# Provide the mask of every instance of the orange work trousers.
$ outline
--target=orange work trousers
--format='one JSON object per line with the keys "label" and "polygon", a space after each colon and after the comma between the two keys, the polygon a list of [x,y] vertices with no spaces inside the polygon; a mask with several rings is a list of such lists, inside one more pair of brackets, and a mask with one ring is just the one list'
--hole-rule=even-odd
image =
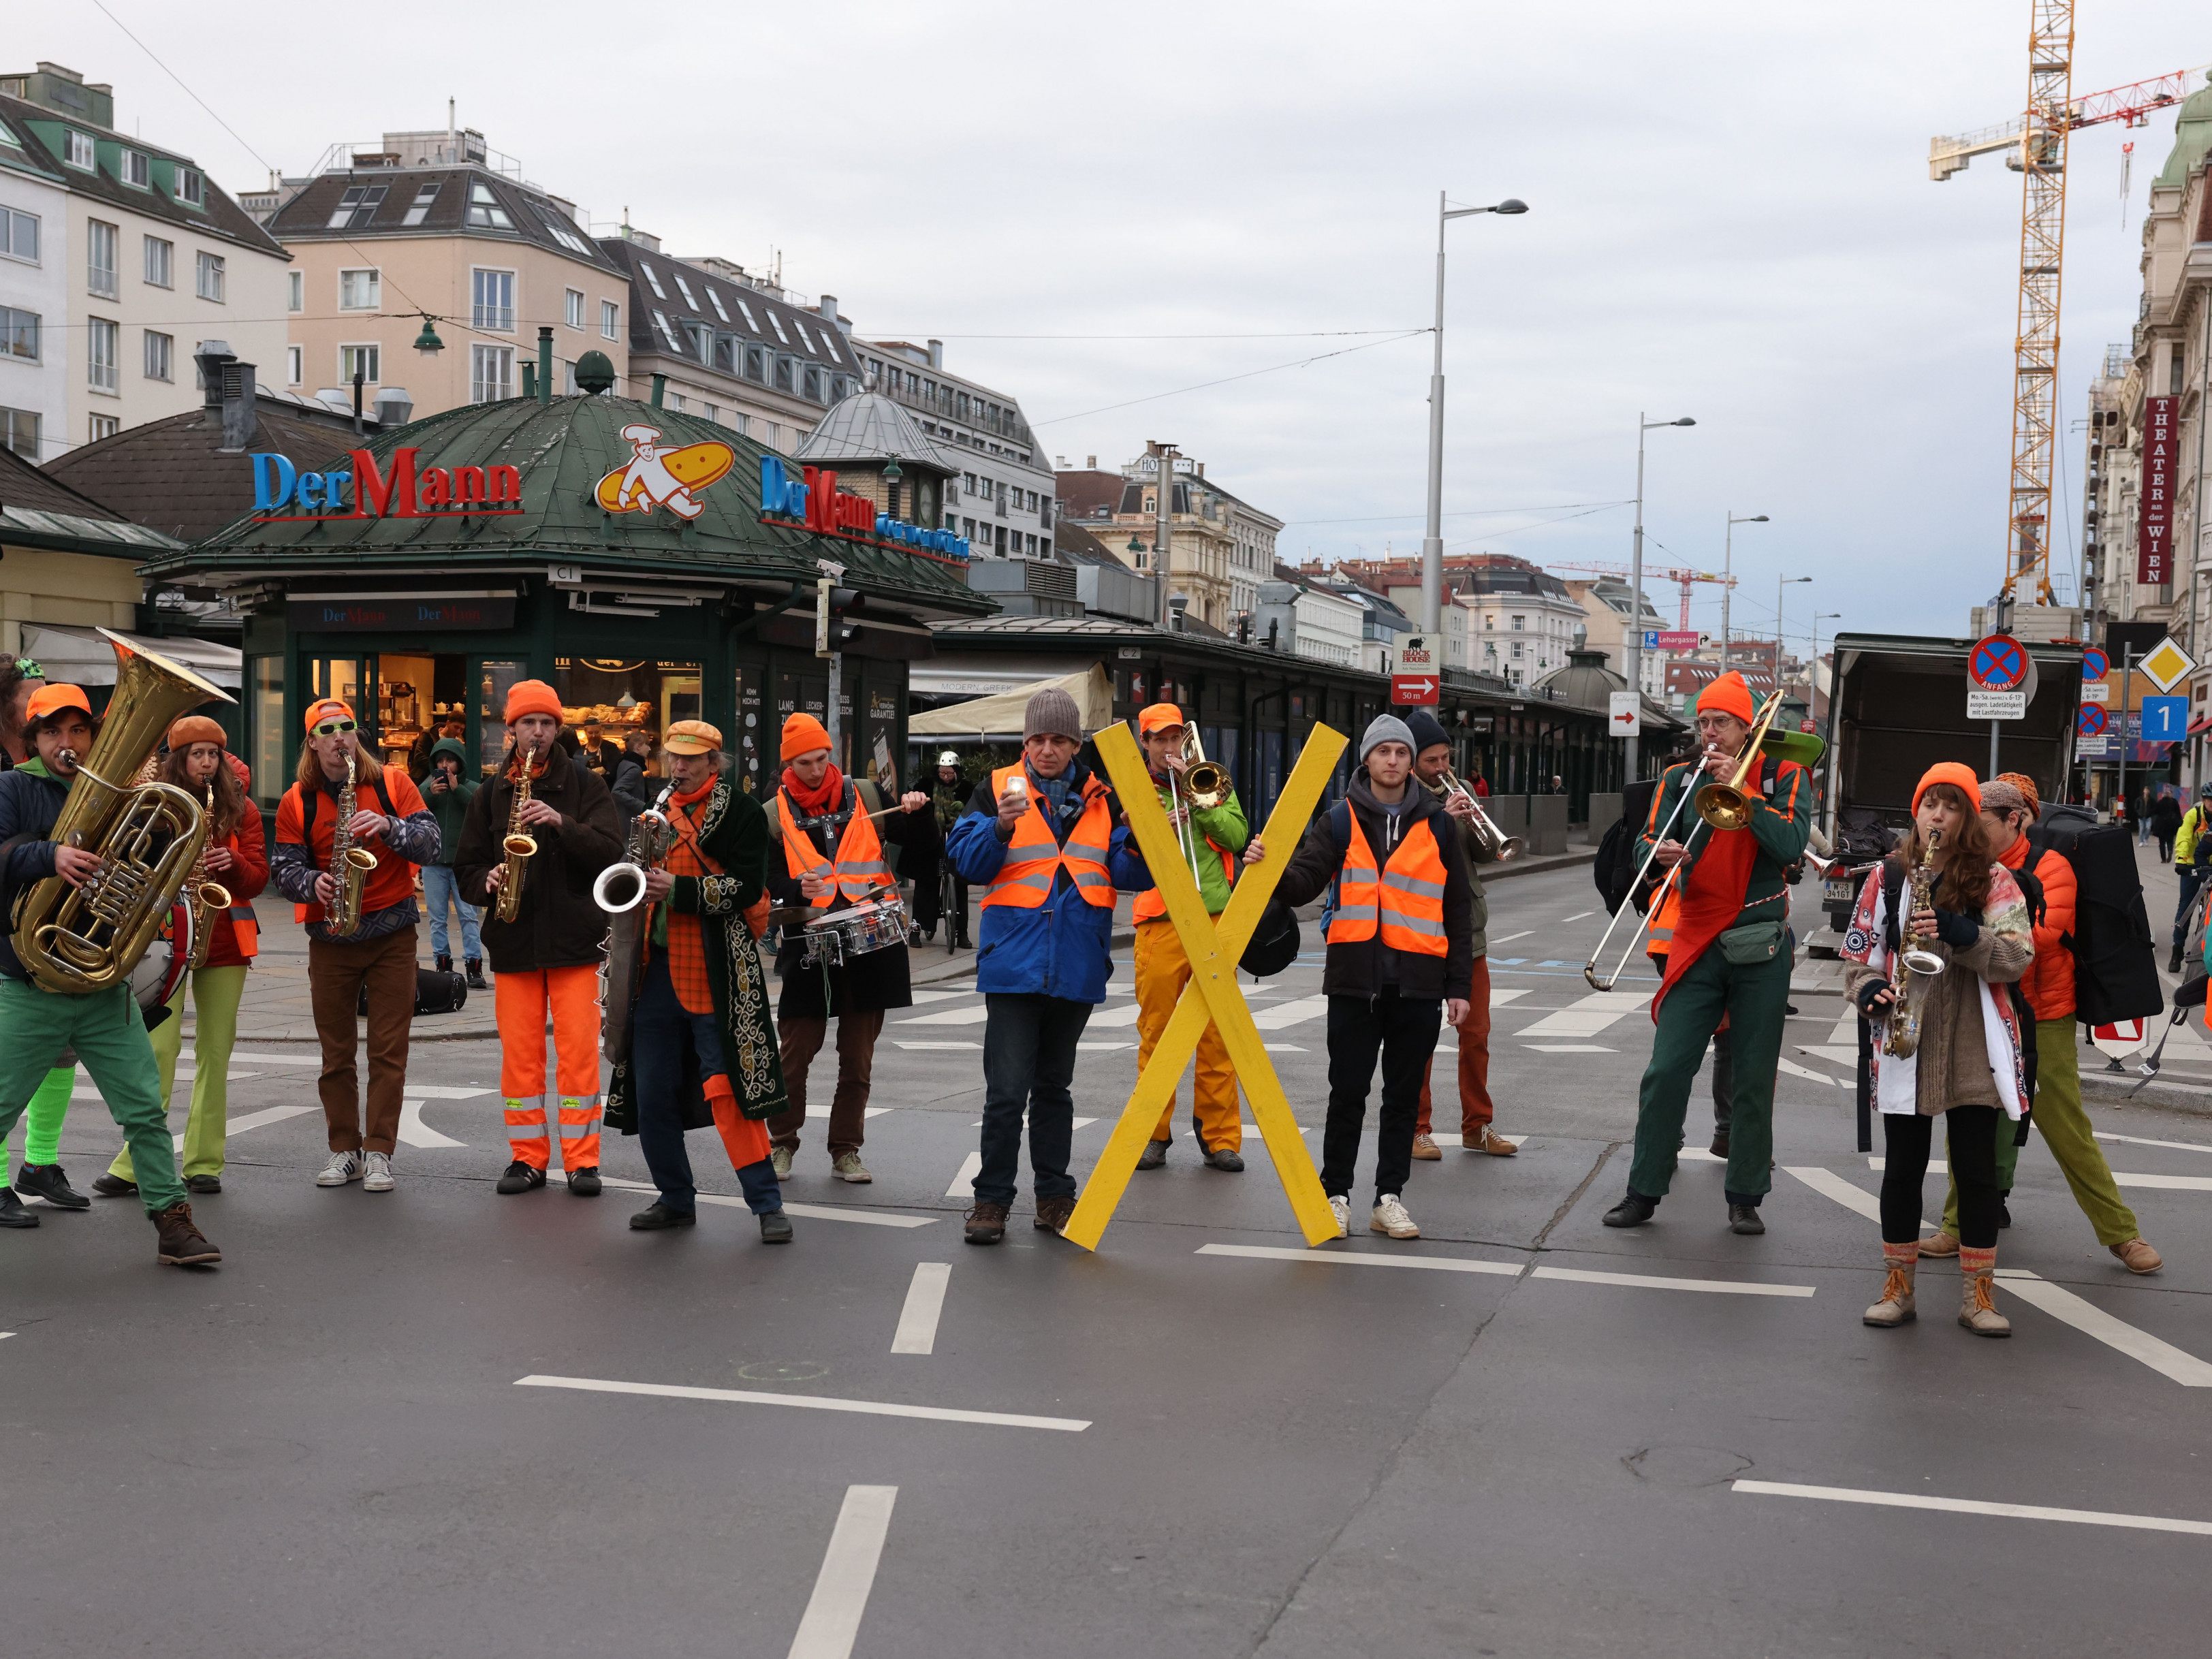
{"label": "orange work trousers", "polygon": [[[1169,1024],[1192,968],[1171,921],[1162,917],[1137,925],[1133,956],[1139,1033],[1138,1068],[1140,1073]],[[1235,1069],[1217,1028],[1209,1021],[1198,1042],[1195,1057],[1194,1106],[1202,1151],[1241,1150],[1241,1125]],[[1171,1140],[1176,1097],[1171,1095],[1152,1138],[1160,1141]]]}
{"label": "orange work trousers", "polygon": [[495,1018],[501,1039],[501,1087],[513,1158],[543,1171],[550,1167],[545,1030],[550,1014],[557,1061],[557,1119],[564,1170],[599,1167],[600,1160],[600,1020],[596,968],[579,965],[541,970],[495,972]]}
{"label": "orange work trousers", "polygon": [[[1486,958],[1478,957],[1474,963],[1468,1018],[1457,1032],[1458,1070],[1462,1135],[1477,1135],[1493,1121],[1494,1107],[1487,1086],[1491,1021],[1490,986]],[[1428,1077],[1425,1072],[1415,1130],[1418,1134],[1431,1133],[1431,1095]]]}

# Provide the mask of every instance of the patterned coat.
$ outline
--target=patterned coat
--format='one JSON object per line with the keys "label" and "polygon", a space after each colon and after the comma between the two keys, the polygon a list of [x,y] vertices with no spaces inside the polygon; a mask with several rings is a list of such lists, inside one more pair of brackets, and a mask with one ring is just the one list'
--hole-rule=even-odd
{"label": "patterned coat", "polygon": [[[708,975],[733,1089],[744,1117],[765,1121],[790,1109],[760,954],[742,913],[762,895],[769,846],[768,823],[762,806],[749,796],[732,790],[725,776],[713,787],[699,837],[700,848],[725,873],[701,878],[677,876],[667,902],[675,915],[696,915],[704,934]],[[605,1099],[605,1122],[625,1135],[636,1133],[636,1111],[628,1055],[615,1063]],[[683,1124],[685,1130],[711,1127],[713,1121],[695,1062],[686,1060]]]}

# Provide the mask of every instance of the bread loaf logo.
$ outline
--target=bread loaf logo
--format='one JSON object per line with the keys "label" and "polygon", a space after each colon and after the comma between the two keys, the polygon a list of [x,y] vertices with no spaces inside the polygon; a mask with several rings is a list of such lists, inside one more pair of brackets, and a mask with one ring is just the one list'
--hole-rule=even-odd
{"label": "bread loaf logo", "polygon": [[642,424],[624,426],[620,434],[632,445],[633,454],[626,465],[605,474],[599,482],[594,493],[599,504],[609,513],[650,512],[657,505],[686,520],[696,520],[704,509],[696,495],[727,475],[734,467],[736,454],[727,444],[709,441],[678,447],[663,446],[661,429]]}

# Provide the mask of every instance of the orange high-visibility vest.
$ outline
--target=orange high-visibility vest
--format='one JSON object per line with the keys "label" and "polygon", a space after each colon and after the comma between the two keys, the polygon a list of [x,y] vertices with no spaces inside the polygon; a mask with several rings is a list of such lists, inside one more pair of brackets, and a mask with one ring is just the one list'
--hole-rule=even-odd
{"label": "orange high-visibility vest", "polygon": [[1350,836],[1340,883],[1338,903],[1327,939],[1329,944],[1359,942],[1374,938],[1379,923],[1382,940],[1389,947],[1412,954],[1443,957],[1448,949],[1442,901],[1448,873],[1429,818],[1414,823],[1379,870],[1356,812],[1347,811]]}
{"label": "orange high-visibility vest", "polygon": [[[1030,805],[1017,822],[1002,865],[980,902],[980,907],[1003,905],[1027,908],[1043,907],[1052,895],[1058,871],[1065,867],[1085,901],[1098,908],[1110,908],[1116,900],[1108,862],[1112,828],[1105,787],[1093,777],[1085,782],[1084,811],[1062,848],[1039,809],[1032,788]],[[1003,795],[1012,777],[1027,775],[1019,763],[993,771],[990,793],[994,802]]]}
{"label": "orange high-visibility vest", "polygon": [[843,805],[851,814],[839,840],[834,865],[822,854],[793,817],[787,790],[778,787],[777,807],[788,872],[796,879],[812,874],[823,877],[830,884],[826,892],[810,902],[813,908],[826,909],[838,896],[858,902],[876,890],[896,887],[872,822],[861,810],[858,787],[848,781]]}
{"label": "orange high-visibility vest", "polygon": [[1663,899],[1649,915],[1646,953],[1655,957],[1663,957],[1670,952],[1679,906],[1681,884],[1678,881],[1668,885]]}
{"label": "orange high-visibility vest", "polygon": [[[1166,904],[1157,885],[1137,895],[1133,906],[1133,922],[1140,923],[1163,917],[1166,913]],[[1236,855],[1201,835],[1200,838],[1206,847],[1212,849],[1221,860],[1224,878],[1233,887],[1236,878]]]}

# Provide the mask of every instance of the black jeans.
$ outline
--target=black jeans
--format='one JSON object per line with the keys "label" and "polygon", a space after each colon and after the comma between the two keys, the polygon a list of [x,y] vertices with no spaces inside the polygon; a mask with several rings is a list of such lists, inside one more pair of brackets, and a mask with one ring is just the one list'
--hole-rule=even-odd
{"label": "black jeans", "polygon": [[1016,1195],[1025,1107],[1036,1198],[1073,1196],[1078,1189],[1068,1169],[1072,1152],[1073,1110],[1072,1084],[1078,1044],[1093,1008],[1091,1004],[1038,994],[994,994],[988,995],[984,1052],[986,1093],[981,1135],[981,1167],[972,1183],[976,1202],[1011,1206]]}
{"label": "black jeans", "polygon": [[2197,896],[2207,872],[2200,866],[2177,866],[2179,891],[2172,932],[2172,947],[2178,953],[2185,945],[2192,906]]}
{"label": "black jeans", "polygon": [[[2001,1108],[1966,1104],[1945,1112],[1952,1171],[1959,1189],[1960,1240],[1966,1249],[1994,1249],[1997,1241],[2000,1197],[1996,1185],[1996,1138],[2001,1122],[2008,1121]],[[1929,1159],[1934,1118],[1927,1115],[1881,1113],[1884,1130],[1886,1160],[1880,1200],[1882,1239],[1887,1243],[1906,1243],[1919,1237],[1923,1184]]]}
{"label": "black jeans", "polygon": [[1402,1193],[1408,1176],[1422,1086],[1441,1029],[1442,1000],[1403,998],[1394,987],[1372,998],[1333,994],[1328,1000],[1328,1028],[1329,1095],[1323,1141],[1322,1186],[1327,1195],[1350,1197],[1367,1102],[1380,1053],[1383,1084],[1378,1120],[1376,1180],[1376,1199]]}

